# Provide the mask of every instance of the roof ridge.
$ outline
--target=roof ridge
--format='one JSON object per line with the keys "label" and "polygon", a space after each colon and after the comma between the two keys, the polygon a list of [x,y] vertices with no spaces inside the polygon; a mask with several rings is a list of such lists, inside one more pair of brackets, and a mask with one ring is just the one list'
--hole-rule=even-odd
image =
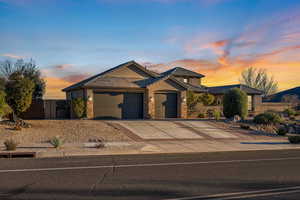
{"label": "roof ridge", "polygon": [[65,88],[61,91],[65,91],[73,87],[79,86],[81,83],[82,85],[83,86],[93,81],[100,76],[104,75],[110,72],[114,72],[113,71],[122,67],[125,67],[131,64],[135,64],[139,69],[143,71],[147,74],[153,77],[154,77],[158,76],[156,75],[152,72],[146,68],[135,61],[133,60],[130,61],[126,62],[118,65],[103,72],[97,74],[81,81],[71,85],[71,86]]}

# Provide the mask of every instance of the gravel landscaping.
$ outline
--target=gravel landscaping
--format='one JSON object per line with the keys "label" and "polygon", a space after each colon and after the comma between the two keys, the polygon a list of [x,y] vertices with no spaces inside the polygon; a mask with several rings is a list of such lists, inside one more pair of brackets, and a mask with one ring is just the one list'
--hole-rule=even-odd
{"label": "gravel landscaping", "polygon": [[8,125],[4,123],[0,124],[0,139],[1,145],[5,139],[13,139],[20,143],[43,143],[48,141],[55,136],[61,137],[65,142],[70,143],[77,143],[88,142],[95,139],[101,139],[107,142],[114,141],[131,141],[131,139],[129,138],[119,130],[109,125],[105,121],[89,120],[25,120],[32,126],[29,128],[24,128],[20,131],[13,130],[13,127]]}

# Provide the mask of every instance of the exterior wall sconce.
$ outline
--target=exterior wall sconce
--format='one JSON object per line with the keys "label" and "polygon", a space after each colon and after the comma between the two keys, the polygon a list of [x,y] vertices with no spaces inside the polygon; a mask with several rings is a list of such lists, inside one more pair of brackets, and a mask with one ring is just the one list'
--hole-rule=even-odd
{"label": "exterior wall sconce", "polygon": [[184,98],[186,97],[182,98],[182,100],[185,104],[186,102],[186,98]]}
{"label": "exterior wall sconce", "polygon": [[151,95],[149,99],[150,101],[151,102],[152,102],[153,104],[154,100],[152,96]]}
{"label": "exterior wall sconce", "polygon": [[88,101],[92,101],[93,100],[91,96],[88,96]]}

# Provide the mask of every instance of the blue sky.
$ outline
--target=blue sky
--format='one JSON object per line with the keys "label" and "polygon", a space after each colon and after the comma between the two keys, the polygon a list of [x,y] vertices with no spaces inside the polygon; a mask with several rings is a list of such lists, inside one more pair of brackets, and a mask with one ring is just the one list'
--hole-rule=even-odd
{"label": "blue sky", "polygon": [[[257,63],[257,57],[275,52],[278,62],[298,63],[299,59],[290,51],[289,47],[295,52],[299,53],[298,48],[300,36],[298,25],[300,9],[300,1],[296,0],[159,0],[0,0],[0,60],[21,58],[28,59],[33,58],[41,68],[46,77],[58,78],[65,82],[62,86],[94,73],[99,72],[124,62],[132,60],[153,65],[155,70],[162,70],[178,63],[186,67],[195,68],[196,71],[207,71],[209,75],[211,69],[221,69],[228,65],[237,67],[231,70],[239,69],[241,64],[249,61]],[[53,79],[49,79],[49,97],[59,95],[59,86],[52,84]],[[190,66],[184,60],[200,62]],[[283,40],[286,35],[293,35],[292,39]],[[277,51],[283,50],[284,54],[279,55]],[[209,63],[204,66],[204,61]],[[289,58],[285,60],[280,57]]]}

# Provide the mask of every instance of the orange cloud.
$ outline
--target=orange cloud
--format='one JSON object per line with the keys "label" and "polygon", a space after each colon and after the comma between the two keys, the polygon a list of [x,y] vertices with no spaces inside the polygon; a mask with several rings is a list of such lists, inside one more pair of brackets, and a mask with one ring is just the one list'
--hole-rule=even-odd
{"label": "orange cloud", "polygon": [[61,91],[64,88],[70,85],[71,85],[71,83],[67,81],[60,78],[54,77],[45,77],[46,85],[46,93],[44,97],[46,99],[64,99],[65,97],[65,93]]}
{"label": "orange cloud", "polygon": [[82,80],[88,77],[91,74],[85,73],[83,73],[78,70],[76,70],[74,66],[71,64],[61,64],[53,66],[41,70],[45,80],[46,80],[46,93],[45,98],[52,99],[58,99],[65,98],[65,93],[61,91],[62,89]]}

